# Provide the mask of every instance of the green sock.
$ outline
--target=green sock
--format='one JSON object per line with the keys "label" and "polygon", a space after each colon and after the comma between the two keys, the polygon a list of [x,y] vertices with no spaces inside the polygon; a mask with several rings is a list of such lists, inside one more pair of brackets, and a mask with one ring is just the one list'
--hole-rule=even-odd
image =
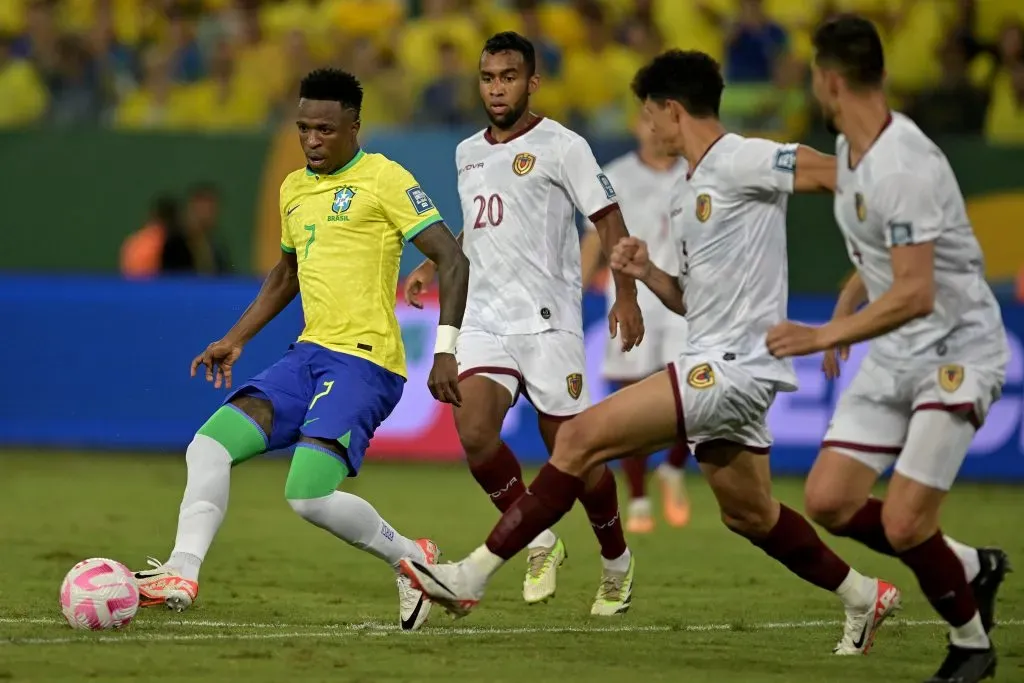
{"label": "green sock", "polygon": [[336,490],[348,474],[348,466],[340,456],[328,453],[325,449],[308,445],[299,445],[294,452],[285,487],[285,497],[289,500],[314,499],[328,496]]}
{"label": "green sock", "polygon": [[241,410],[231,405],[224,405],[217,410],[197,432],[213,439],[222,445],[230,455],[234,466],[266,451],[267,447],[267,437],[259,426]]}

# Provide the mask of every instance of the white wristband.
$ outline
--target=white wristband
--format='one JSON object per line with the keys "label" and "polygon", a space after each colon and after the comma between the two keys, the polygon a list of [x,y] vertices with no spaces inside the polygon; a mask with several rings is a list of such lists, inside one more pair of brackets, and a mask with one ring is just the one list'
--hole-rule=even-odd
{"label": "white wristband", "polygon": [[446,325],[438,325],[434,351],[435,354],[441,353],[454,354],[455,352],[457,339],[460,331],[457,327]]}

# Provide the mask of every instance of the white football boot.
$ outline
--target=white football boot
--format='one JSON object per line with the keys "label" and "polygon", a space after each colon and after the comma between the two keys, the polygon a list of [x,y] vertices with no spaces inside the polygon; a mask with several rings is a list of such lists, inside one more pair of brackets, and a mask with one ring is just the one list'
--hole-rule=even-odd
{"label": "white football boot", "polygon": [[[419,629],[428,619],[431,609],[431,601],[419,590],[414,587],[410,579],[399,571],[396,580],[399,596],[399,621],[401,629],[405,631],[413,631]],[[422,549],[426,565],[435,565],[441,553],[435,543],[428,539],[417,539],[416,544]]]}
{"label": "white football boot", "polygon": [[847,608],[844,634],[833,650],[834,655],[867,655],[871,648],[877,631],[884,621],[902,608],[901,592],[895,585],[879,579],[875,579],[876,588],[874,601],[868,609],[860,610]]}
{"label": "white football boot", "polygon": [[398,568],[410,581],[413,587],[423,593],[432,601],[440,605],[456,618],[465,616],[482,600],[488,576],[479,572],[468,559],[455,563],[427,565],[414,560],[402,559]]}
{"label": "white football boot", "polygon": [[184,578],[177,569],[168,566],[151,557],[146,562],[153,568],[133,573],[140,591],[140,606],[145,607],[165,604],[168,608],[180,613],[189,608],[195,600],[198,594],[198,582]]}

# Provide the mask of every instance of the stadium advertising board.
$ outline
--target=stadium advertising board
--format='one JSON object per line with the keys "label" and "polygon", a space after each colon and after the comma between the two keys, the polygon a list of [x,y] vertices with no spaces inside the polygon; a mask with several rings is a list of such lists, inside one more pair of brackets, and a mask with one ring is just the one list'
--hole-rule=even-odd
{"label": "stadium advertising board", "polygon": [[[17,446],[133,450],[181,450],[224,396],[199,379],[188,379],[188,363],[207,343],[221,335],[254,296],[257,285],[250,281],[165,280],[135,283],[106,278],[44,278],[0,276],[0,318],[5,322],[2,337],[7,364],[5,391],[0,396],[0,445]],[[407,348],[409,380],[398,408],[380,428],[372,446],[371,458],[458,460],[462,454],[448,408],[433,401],[426,388],[438,311],[433,303],[420,310],[400,305],[398,312]],[[849,382],[866,349],[858,346],[838,383],[825,381],[817,356],[795,360],[801,390],[778,397],[769,418],[776,442],[772,457],[775,472],[803,473],[810,466],[841,390]],[[963,471],[965,477],[1024,481],[1024,350],[1024,307],[1008,303],[1003,310],[1013,352],[1005,389],[974,443]],[[235,371],[238,382],[276,360],[301,328],[301,311],[295,303],[247,347]],[[587,293],[584,304],[588,361],[586,376],[592,398],[603,398],[609,390],[600,379],[599,366],[607,332],[602,295]],[[525,462],[541,462],[546,456],[531,406],[522,399],[507,417],[502,437]],[[791,315],[806,322],[820,322],[828,318],[833,303],[826,298],[793,297]]]}

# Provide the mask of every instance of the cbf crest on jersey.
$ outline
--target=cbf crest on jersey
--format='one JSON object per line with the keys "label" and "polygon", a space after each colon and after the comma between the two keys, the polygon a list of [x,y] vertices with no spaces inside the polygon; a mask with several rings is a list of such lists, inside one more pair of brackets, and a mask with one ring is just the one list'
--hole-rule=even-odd
{"label": "cbf crest on jersey", "polygon": [[707,221],[712,212],[712,203],[710,195],[706,193],[698,195],[696,202],[696,217],[701,222]]}
{"label": "cbf crest on jersey", "polygon": [[864,222],[867,217],[867,209],[864,197],[862,193],[858,192],[854,196],[856,213],[857,217],[860,222]]}
{"label": "cbf crest on jersey", "polygon": [[350,207],[355,194],[354,190],[347,186],[337,189],[335,193],[332,205],[332,211],[337,214],[346,212]]}
{"label": "cbf crest on jersey", "polygon": [[692,387],[696,389],[705,389],[715,385],[715,379],[713,371],[709,364],[703,363],[692,368],[687,377],[687,383]]}
{"label": "cbf crest on jersey", "polygon": [[327,217],[328,222],[345,222],[349,221],[349,217],[345,214],[350,207],[356,193],[352,188],[346,186],[338,189],[335,193],[332,205],[332,210],[334,214]]}
{"label": "cbf crest on jersey", "polygon": [[583,385],[583,377],[581,373],[572,373],[566,376],[567,390],[570,396],[575,400],[581,396]]}
{"label": "cbf crest on jersey", "polygon": [[964,379],[964,368],[959,365],[944,365],[939,370],[939,375],[938,379],[940,387],[944,390],[951,393],[956,391],[961,385]]}
{"label": "cbf crest on jersey", "polygon": [[516,155],[513,161],[513,170],[516,175],[520,176],[524,176],[531,172],[535,166],[536,158],[533,154],[523,152]]}

